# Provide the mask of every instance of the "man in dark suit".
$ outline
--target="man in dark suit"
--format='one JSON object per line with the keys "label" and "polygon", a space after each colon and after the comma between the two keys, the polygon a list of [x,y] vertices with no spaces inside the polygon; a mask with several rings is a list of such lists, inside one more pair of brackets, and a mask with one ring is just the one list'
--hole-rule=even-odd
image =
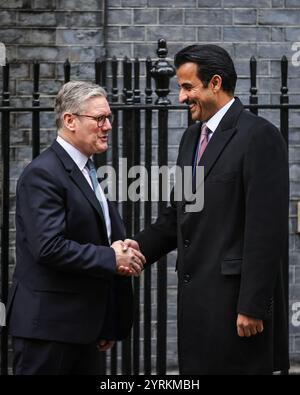
{"label": "man in dark suit", "polygon": [[283,276],[283,258],[287,241],[289,189],[287,150],[280,132],[270,122],[243,109],[243,105],[234,95],[237,76],[232,60],[226,51],[216,45],[192,45],[180,51],[175,57],[175,63],[180,91],[178,100],[189,105],[192,118],[196,122],[185,131],[179,147],[178,166],[204,166],[204,208],[197,212],[190,212],[188,201],[177,201],[172,197],[170,207],[148,228],[135,237],[148,264],[153,262],[166,253],[178,247],[178,347],[180,372],[184,374],[270,374],[276,370],[289,369],[288,354],[287,313],[285,308]]}
{"label": "man in dark suit", "polygon": [[66,83],[57,95],[55,109],[58,136],[51,146],[25,168],[17,184],[16,223],[16,253],[17,261],[7,307],[9,332],[13,337],[14,359],[14,374],[99,374],[99,352],[110,349],[116,340],[124,339],[129,333],[132,322],[132,296],[131,281],[127,274],[139,275],[145,259],[140,252],[130,249],[128,254],[122,251],[120,239],[124,239],[124,227],[115,205],[107,200],[97,179],[91,155],[106,151],[108,146],[108,134],[111,129],[112,115],[103,89],[97,85],[78,81]]}

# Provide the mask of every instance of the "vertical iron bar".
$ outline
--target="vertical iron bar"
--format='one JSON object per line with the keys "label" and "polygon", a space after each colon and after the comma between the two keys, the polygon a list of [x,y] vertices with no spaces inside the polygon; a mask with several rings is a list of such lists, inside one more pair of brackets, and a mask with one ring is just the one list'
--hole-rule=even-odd
{"label": "vertical iron bar", "polygon": [[111,65],[112,69],[112,102],[118,102],[118,78],[117,80],[118,74],[118,62],[116,57],[114,56],[112,59]]}
{"label": "vertical iron bar", "polygon": [[[5,304],[7,303],[9,276],[9,205],[10,165],[9,161],[10,155],[10,115],[9,111],[5,111],[2,113],[1,126],[2,169],[2,196],[1,219],[1,302]],[[1,375],[7,375],[8,371],[8,338],[7,327],[2,327],[1,332]],[[8,107],[10,106],[9,79],[9,64],[6,64],[3,68],[3,83],[2,106]]]}
{"label": "vertical iron bar", "polygon": [[70,63],[68,59],[67,58],[64,64],[64,82],[66,83],[70,81],[70,71],[71,67]]}
{"label": "vertical iron bar", "polygon": [[[119,193],[118,195],[119,189],[119,150],[118,146],[119,142],[118,134],[119,122],[119,114],[118,110],[114,110],[116,111],[113,111],[114,115],[114,121],[112,127],[112,165],[115,170],[116,174],[116,182],[115,186],[112,187],[117,189],[115,190],[116,196],[115,194],[117,203],[119,199]],[[117,374],[117,361],[118,349],[117,344],[116,344],[111,351],[111,373],[112,375]]]}
{"label": "vertical iron bar", "polygon": [[[122,141],[123,145],[123,158],[128,160],[128,169],[130,166],[130,149],[132,145],[131,142],[131,121],[131,117],[130,110],[124,109],[123,114],[123,137]],[[122,374],[132,374],[131,342],[131,335],[126,339],[122,342]],[[125,224],[127,237],[132,234],[132,218],[131,213],[132,213],[130,201],[128,199],[128,194],[126,190],[125,200],[122,204],[122,208],[123,218]],[[123,178],[122,178],[122,182],[126,182]],[[127,177],[127,175],[124,176]]]}
{"label": "vertical iron bar", "polygon": [[127,88],[126,87],[128,77],[128,71],[127,73],[128,65],[127,67],[128,61],[127,55],[126,57],[125,55],[122,62],[123,72],[123,102],[126,103],[126,92]]}
{"label": "vertical iron bar", "polygon": [[[39,155],[40,151],[40,112],[38,111],[33,111],[32,116],[32,157],[33,159]],[[40,105],[39,96],[40,96],[39,91],[39,77],[40,65],[39,63],[35,61],[33,65],[33,98],[32,103],[33,107],[37,107]]]}
{"label": "vertical iron bar", "polygon": [[[151,374],[152,368],[151,358],[152,354],[151,349],[151,318],[152,314],[151,307],[151,278],[152,268],[150,264],[144,271],[144,375]],[[151,176],[152,154],[152,109],[150,108],[145,110],[145,166],[148,176],[148,198],[144,204],[145,216],[145,227],[151,224],[152,210],[151,195],[152,189]],[[152,101],[152,82],[151,77],[152,61],[149,55],[146,59],[146,76],[145,103],[151,105]]]}
{"label": "vertical iron bar", "polygon": [[103,59],[101,62],[101,85],[107,92],[107,63],[106,59]]}
{"label": "vertical iron bar", "polygon": [[101,62],[100,58],[97,58],[95,61],[95,83],[99,85],[100,85],[101,79]]}
{"label": "vertical iron bar", "polygon": [[[105,80],[106,76],[106,72],[104,76],[104,72],[103,65],[103,61],[101,61],[99,57],[95,61],[95,83],[98,85],[103,87],[103,85],[101,85]],[[107,152],[104,152],[100,154],[96,154],[93,156],[95,163],[96,168],[98,168],[107,164]]]}
{"label": "vertical iron bar", "polygon": [[108,18],[108,6],[109,8],[108,0],[104,0],[102,2],[103,4],[102,9],[103,11],[102,15],[103,13],[101,24],[103,31],[103,47],[105,52],[105,56],[107,56],[107,32],[108,28],[107,24]]}
{"label": "vertical iron bar", "polygon": [[[288,59],[284,55],[281,60],[281,86],[280,105],[287,105],[289,102],[288,89],[287,85],[288,77]],[[287,240],[285,248],[284,261],[284,266],[285,270],[283,274],[285,287],[284,291],[285,295],[286,305],[286,311],[289,312],[289,240]],[[280,113],[280,129],[288,149],[289,143],[289,108],[287,107],[281,106]],[[284,371],[280,371],[282,375],[288,375],[288,370]],[[289,332],[289,325],[287,321],[287,329]],[[288,227],[288,217],[286,226]]]}
{"label": "vertical iron bar", "polygon": [[125,90],[125,103],[128,104],[133,104],[133,99],[132,80],[132,63],[127,57],[126,60],[124,64],[125,68],[124,79],[125,86],[124,84]]}
{"label": "vertical iron bar", "polygon": [[140,89],[140,80],[139,82],[140,74],[140,63],[138,58],[136,58],[134,62],[134,103],[139,103],[141,102]]}
{"label": "vertical iron bar", "polygon": [[[134,126],[132,122],[133,120],[132,111],[125,108],[123,112],[123,136],[122,140],[123,146],[123,158],[127,159],[128,170],[132,165],[133,160],[132,149],[132,143],[133,139],[132,132]],[[131,77],[132,65],[126,56],[123,61],[124,79],[124,87],[123,91],[125,96],[125,104],[132,104],[132,81]],[[132,372],[131,340],[131,335],[122,342],[122,374],[131,374]],[[128,198],[128,191],[126,191],[126,198],[123,204],[123,217],[126,229],[126,232],[128,237],[132,235],[133,225],[132,227],[133,211],[132,202]]]}
{"label": "vertical iron bar", "polygon": [[114,346],[111,350],[110,355],[111,359],[110,361],[111,365],[111,369],[110,374],[112,375],[116,375],[117,373],[117,357],[118,343],[116,342]]}
{"label": "vertical iron bar", "polygon": [[[161,375],[166,373],[166,331],[167,309],[167,257],[165,256],[158,260],[157,271],[157,374]],[[158,111],[158,164],[160,168],[168,163],[168,109],[162,109]],[[160,173],[159,180],[159,199],[158,214],[160,215],[166,206],[166,202],[163,199],[162,193],[163,183],[162,175]]]}
{"label": "vertical iron bar", "polygon": [[[134,299],[135,307],[134,316],[133,339],[133,371],[134,375],[138,375],[140,372],[140,277],[134,277]],[[135,166],[140,165],[140,126],[141,116],[140,111],[142,111],[138,109],[132,112],[134,116],[133,141],[132,139],[133,144],[132,148],[133,156],[133,165]],[[140,92],[139,88],[140,68],[139,60],[136,58],[134,62],[134,103],[140,103]],[[134,235],[140,230],[140,202],[136,200],[133,204],[134,224]],[[142,190],[140,186],[140,193],[142,193]]]}
{"label": "vertical iron bar", "polygon": [[[254,56],[252,56],[250,60],[250,80],[251,84],[250,91],[249,104],[256,104],[258,103],[257,90],[256,84],[257,70],[257,62]],[[258,114],[258,110],[259,109],[250,107],[250,111],[255,114],[257,115]]]}
{"label": "vertical iron bar", "polygon": [[[283,56],[281,60],[281,88],[280,103],[283,104],[288,104],[289,102],[288,89],[287,85],[288,73],[288,61],[286,57],[287,56]],[[289,124],[289,111],[288,107],[281,107],[280,116],[281,114],[280,120],[280,124],[281,132],[284,138],[287,145],[288,147],[288,142],[289,136],[288,137]]]}
{"label": "vertical iron bar", "polygon": [[[152,266],[150,265],[144,269],[144,374],[146,375],[151,374],[151,366],[152,368],[151,359],[151,270]],[[152,190],[151,175],[152,155],[152,109],[146,109],[145,114],[145,166],[148,176],[148,197],[144,205],[145,215],[145,227],[151,224],[152,212],[151,194]],[[150,97],[146,97],[146,102],[148,98]]]}
{"label": "vertical iron bar", "polygon": [[119,187],[118,189],[119,181],[119,129],[119,114],[118,110],[113,110],[114,117],[114,121],[112,127],[112,165],[116,172],[116,199],[118,202],[119,198]]}
{"label": "vertical iron bar", "polygon": [[145,92],[146,98],[145,100],[146,104],[151,104],[152,102],[152,92],[151,77],[152,61],[150,57],[148,56],[146,60],[146,85]]}

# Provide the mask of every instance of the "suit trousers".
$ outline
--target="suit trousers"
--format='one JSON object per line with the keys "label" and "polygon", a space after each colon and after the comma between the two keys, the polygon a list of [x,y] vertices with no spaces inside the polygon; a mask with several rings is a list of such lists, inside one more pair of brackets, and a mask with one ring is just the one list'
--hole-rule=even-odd
{"label": "suit trousers", "polygon": [[76,344],[66,343],[44,340],[13,337],[13,346],[14,352],[13,371],[14,375],[95,375],[100,374],[100,353],[96,347],[96,343],[90,344]]}

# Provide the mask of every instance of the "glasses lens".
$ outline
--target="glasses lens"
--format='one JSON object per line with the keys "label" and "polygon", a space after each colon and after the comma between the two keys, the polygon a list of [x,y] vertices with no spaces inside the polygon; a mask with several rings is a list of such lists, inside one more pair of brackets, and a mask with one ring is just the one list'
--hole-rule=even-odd
{"label": "glasses lens", "polygon": [[105,123],[107,119],[110,123],[111,125],[113,122],[113,114],[109,114],[111,115],[105,116],[105,115],[98,117],[98,127],[102,127]]}
{"label": "glasses lens", "polygon": [[111,125],[113,122],[114,118],[113,114],[111,114],[107,117]]}

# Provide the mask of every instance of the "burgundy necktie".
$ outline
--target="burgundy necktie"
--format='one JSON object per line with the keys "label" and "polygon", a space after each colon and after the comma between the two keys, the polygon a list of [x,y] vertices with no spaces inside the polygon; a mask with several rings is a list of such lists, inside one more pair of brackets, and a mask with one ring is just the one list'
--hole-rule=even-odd
{"label": "burgundy necktie", "polygon": [[200,146],[198,150],[197,159],[197,164],[198,164],[205,150],[208,143],[208,136],[210,131],[206,125],[207,124],[203,124],[201,128],[200,141]]}

